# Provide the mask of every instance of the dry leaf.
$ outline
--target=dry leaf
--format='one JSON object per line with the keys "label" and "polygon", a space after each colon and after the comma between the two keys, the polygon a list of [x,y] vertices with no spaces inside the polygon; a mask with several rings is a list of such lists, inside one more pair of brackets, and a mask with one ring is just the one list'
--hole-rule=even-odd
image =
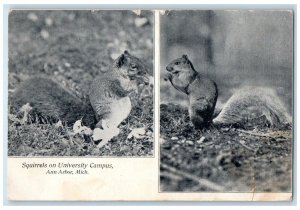
{"label": "dry leaf", "polygon": [[60,128],[61,127],[62,129],[63,125],[61,120],[59,120],[55,125],[56,128]]}
{"label": "dry leaf", "polygon": [[141,128],[137,128],[133,129],[127,137],[127,139],[131,139],[133,137],[137,139],[140,139],[145,137],[146,129],[147,128],[143,127]]}
{"label": "dry leaf", "polygon": [[23,105],[20,109],[21,112],[25,112],[24,113],[23,117],[20,121],[21,124],[25,124],[27,122],[28,118],[28,114],[31,109],[32,111],[32,108],[28,102],[27,104]]}
{"label": "dry leaf", "polygon": [[93,136],[92,137],[94,141],[101,140],[102,140],[97,146],[97,147],[101,147],[108,143],[108,141],[119,134],[120,130],[119,128],[104,128],[106,129],[95,128],[93,132]]}
{"label": "dry leaf", "polygon": [[79,134],[92,135],[93,133],[93,132],[90,128],[86,126],[82,126],[82,120],[78,120],[74,123],[73,128],[73,130],[74,134],[81,133]]}
{"label": "dry leaf", "polygon": [[76,135],[76,133],[80,133],[81,132],[82,124],[82,120],[78,120],[74,123],[73,127],[73,131]]}

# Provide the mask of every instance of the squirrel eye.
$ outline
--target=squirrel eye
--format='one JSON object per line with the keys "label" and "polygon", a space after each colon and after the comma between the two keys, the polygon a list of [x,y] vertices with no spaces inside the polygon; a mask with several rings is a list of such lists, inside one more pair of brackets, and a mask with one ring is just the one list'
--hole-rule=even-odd
{"label": "squirrel eye", "polygon": [[179,65],[179,62],[175,62],[175,65]]}
{"label": "squirrel eye", "polygon": [[140,71],[136,74],[141,75],[146,75],[146,73],[142,71]]}
{"label": "squirrel eye", "polygon": [[131,69],[137,69],[137,65],[136,64],[132,64],[130,65]]}

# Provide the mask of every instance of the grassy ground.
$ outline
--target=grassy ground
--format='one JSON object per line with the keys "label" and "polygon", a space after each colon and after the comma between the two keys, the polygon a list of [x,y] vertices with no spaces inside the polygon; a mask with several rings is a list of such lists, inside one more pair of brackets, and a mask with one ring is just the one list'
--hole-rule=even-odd
{"label": "grassy ground", "polygon": [[178,105],[168,104],[162,104],[160,112],[161,136],[161,145],[160,149],[161,167],[160,185],[162,191],[200,191],[213,192],[217,191],[248,192],[291,192],[291,173],[292,165],[291,161],[292,147],[292,133],[290,128],[279,130],[272,130],[266,127],[263,122],[254,132],[253,122],[249,122],[244,129],[239,129],[231,127],[216,127],[212,126],[202,130],[195,130],[190,123],[187,110]]}
{"label": "grassy ground", "polygon": [[[9,97],[22,81],[35,75],[45,75],[50,77],[74,91],[81,97],[86,97],[89,85],[94,77],[108,70],[116,56],[127,50],[143,60],[152,72],[153,56],[153,17],[151,12],[143,12],[138,16],[130,11],[19,11],[12,11],[9,16]],[[133,109],[128,119],[120,125],[121,132],[119,136],[112,139],[107,145],[100,149],[95,146],[90,138],[85,138],[79,134],[73,135],[71,128],[63,127],[59,128],[50,124],[28,124],[20,125],[9,120],[9,130],[8,149],[9,155],[34,156],[116,156],[153,156],[153,102],[151,96],[142,100]],[[146,127],[146,136],[142,139],[126,139],[132,128]],[[10,109],[10,116],[14,118],[17,114]]]}

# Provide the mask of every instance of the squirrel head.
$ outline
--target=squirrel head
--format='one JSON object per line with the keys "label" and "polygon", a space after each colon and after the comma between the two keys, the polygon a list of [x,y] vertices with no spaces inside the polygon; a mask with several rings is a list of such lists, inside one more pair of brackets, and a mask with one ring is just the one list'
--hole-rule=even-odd
{"label": "squirrel head", "polygon": [[178,71],[183,72],[195,71],[193,66],[191,62],[186,54],[185,54],[181,56],[183,57],[178,58],[174,60],[170,63],[169,64],[166,68],[168,72],[176,74]]}
{"label": "squirrel head", "polygon": [[144,65],[142,61],[136,57],[132,55],[126,50],[125,50],[123,54],[122,54],[114,61],[113,66],[113,67],[119,75],[130,80],[135,80],[139,84],[149,84],[149,73],[148,68]]}
{"label": "squirrel head", "polygon": [[184,54],[182,57],[176,59],[171,62],[167,65],[166,69],[168,72],[168,78],[172,85],[177,89],[183,92],[186,92],[186,89],[188,86],[193,80],[198,73],[195,70],[191,62],[188,58],[188,56]]}

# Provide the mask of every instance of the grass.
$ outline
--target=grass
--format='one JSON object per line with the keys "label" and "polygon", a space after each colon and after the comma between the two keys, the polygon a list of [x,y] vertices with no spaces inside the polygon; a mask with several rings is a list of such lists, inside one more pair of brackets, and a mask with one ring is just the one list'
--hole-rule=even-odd
{"label": "grass", "polygon": [[[79,134],[74,134],[72,127],[58,127],[54,124],[40,124],[30,123],[22,124],[9,120],[8,147],[8,155],[11,156],[152,156],[153,154],[153,113],[152,98],[145,98],[143,101],[139,102],[138,106],[134,107],[127,119],[123,121],[119,127],[121,131],[119,135],[115,137],[107,144],[99,149],[90,137]],[[137,128],[140,127],[146,127],[146,135],[141,139],[131,138],[133,139],[128,139],[127,137],[132,128]],[[11,114],[15,117],[18,116]]]}

